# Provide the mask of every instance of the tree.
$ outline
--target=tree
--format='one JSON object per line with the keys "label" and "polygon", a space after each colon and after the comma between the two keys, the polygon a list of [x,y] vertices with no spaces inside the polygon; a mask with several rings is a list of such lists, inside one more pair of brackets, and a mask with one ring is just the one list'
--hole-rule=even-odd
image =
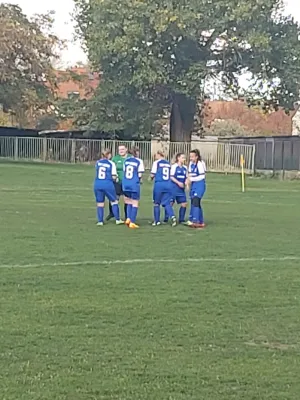
{"label": "tree", "polygon": [[0,4],[0,102],[3,106],[4,110],[11,110],[16,114],[20,124],[25,124],[29,119],[33,119],[42,112],[46,112],[52,100],[51,95],[51,86],[54,85],[54,76],[51,62],[55,55],[55,48],[59,43],[57,37],[49,33],[53,22],[51,14],[43,15],[36,15],[33,19],[29,20],[18,6],[9,4]]}
{"label": "tree", "polygon": [[103,72],[101,83],[90,105],[93,126],[106,130],[149,130],[154,120],[160,117],[164,108],[168,107],[171,111],[171,141],[190,141],[193,128],[194,116],[197,109],[197,116],[201,115],[201,105],[206,95],[206,85],[208,80],[217,78],[221,81],[226,93],[230,95],[242,94],[239,85],[239,76],[246,74],[251,75],[252,84],[249,90],[249,103],[258,98],[264,108],[283,106],[290,109],[299,96],[300,58],[299,27],[292,18],[282,16],[282,0],[143,0],[75,0],[78,31],[88,52],[90,61],[95,69]]}

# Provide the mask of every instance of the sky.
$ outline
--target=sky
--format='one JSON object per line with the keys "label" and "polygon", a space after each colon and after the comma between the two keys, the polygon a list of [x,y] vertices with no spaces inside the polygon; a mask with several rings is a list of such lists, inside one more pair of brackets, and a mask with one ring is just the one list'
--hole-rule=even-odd
{"label": "sky", "polygon": [[[74,23],[71,16],[74,6],[73,0],[51,0],[50,2],[41,0],[0,0],[0,3],[9,3],[18,4],[22,9],[24,13],[30,16],[36,13],[44,13],[51,10],[55,11],[55,23],[53,29],[55,34],[62,39],[65,40],[67,45],[65,50],[60,54],[61,58],[60,65],[62,66],[69,67],[75,65],[79,62],[86,62],[86,56],[81,48],[80,43],[74,41]],[[300,23],[300,13],[299,0],[285,0],[287,13],[293,15]]]}

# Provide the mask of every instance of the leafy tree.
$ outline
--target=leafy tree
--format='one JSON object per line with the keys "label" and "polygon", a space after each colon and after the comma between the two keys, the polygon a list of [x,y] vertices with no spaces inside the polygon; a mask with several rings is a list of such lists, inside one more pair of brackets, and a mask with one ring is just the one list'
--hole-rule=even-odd
{"label": "leafy tree", "polygon": [[51,62],[55,54],[55,48],[59,43],[58,38],[49,33],[53,22],[51,14],[43,15],[37,15],[32,19],[28,19],[22,12],[21,8],[15,5],[7,4],[0,4],[0,102],[3,106],[5,110],[11,110],[15,113],[21,124],[26,124],[29,119],[33,119],[42,112],[46,111],[52,100],[51,95],[51,88],[55,81]]}
{"label": "leafy tree", "polygon": [[164,108],[169,107],[171,111],[171,141],[189,141],[193,130],[194,114],[201,115],[201,105],[206,95],[206,84],[211,78],[220,80],[226,93],[235,96],[241,94],[238,77],[246,73],[250,74],[253,85],[249,88],[249,103],[258,98],[264,108],[283,106],[289,109],[299,97],[300,57],[299,27],[292,18],[282,16],[282,0],[89,0],[75,0],[78,31],[88,52],[90,61],[96,70],[102,70],[103,76],[95,97],[90,101],[91,126],[107,130],[124,130],[131,132],[138,130],[149,131],[154,120],[160,117]]}

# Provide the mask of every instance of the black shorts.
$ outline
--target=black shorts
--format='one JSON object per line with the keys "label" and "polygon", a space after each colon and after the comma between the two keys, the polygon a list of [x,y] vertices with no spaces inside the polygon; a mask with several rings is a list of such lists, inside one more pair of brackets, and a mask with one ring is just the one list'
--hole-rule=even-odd
{"label": "black shorts", "polygon": [[118,197],[123,195],[122,184],[122,182],[114,182],[114,186],[115,186],[116,193]]}

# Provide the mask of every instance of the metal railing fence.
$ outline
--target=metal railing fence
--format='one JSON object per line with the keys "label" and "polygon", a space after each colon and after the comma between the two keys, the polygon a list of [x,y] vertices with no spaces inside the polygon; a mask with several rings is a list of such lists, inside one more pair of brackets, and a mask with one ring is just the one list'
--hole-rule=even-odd
{"label": "metal railing fence", "polygon": [[47,162],[76,163],[92,163],[99,159],[101,152],[109,148],[114,156],[117,152],[119,144],[125,145],[129,148],[134,146],[138,148],[140,152],[140,158],[143,159],[146,169],[150,169],[156,152],[161,149],[169,160],[172,161],[177,153],[183,153],[188,154],[194,148],[199,149],[202,157],[205,161],[209,171],[218,172],[240,172],[241,167],[240,162],[241,155],[244,155],[246,173],[254,173],[255,145],[223,143],[216,141],[211,142],[203,141],[199,141],[188,143],[178,143],[155,140],[139,142],[137,141],[125,141],[82,139],[41,138],[21,137],[0,137],[0,158],[8,159],[18,161]]}

